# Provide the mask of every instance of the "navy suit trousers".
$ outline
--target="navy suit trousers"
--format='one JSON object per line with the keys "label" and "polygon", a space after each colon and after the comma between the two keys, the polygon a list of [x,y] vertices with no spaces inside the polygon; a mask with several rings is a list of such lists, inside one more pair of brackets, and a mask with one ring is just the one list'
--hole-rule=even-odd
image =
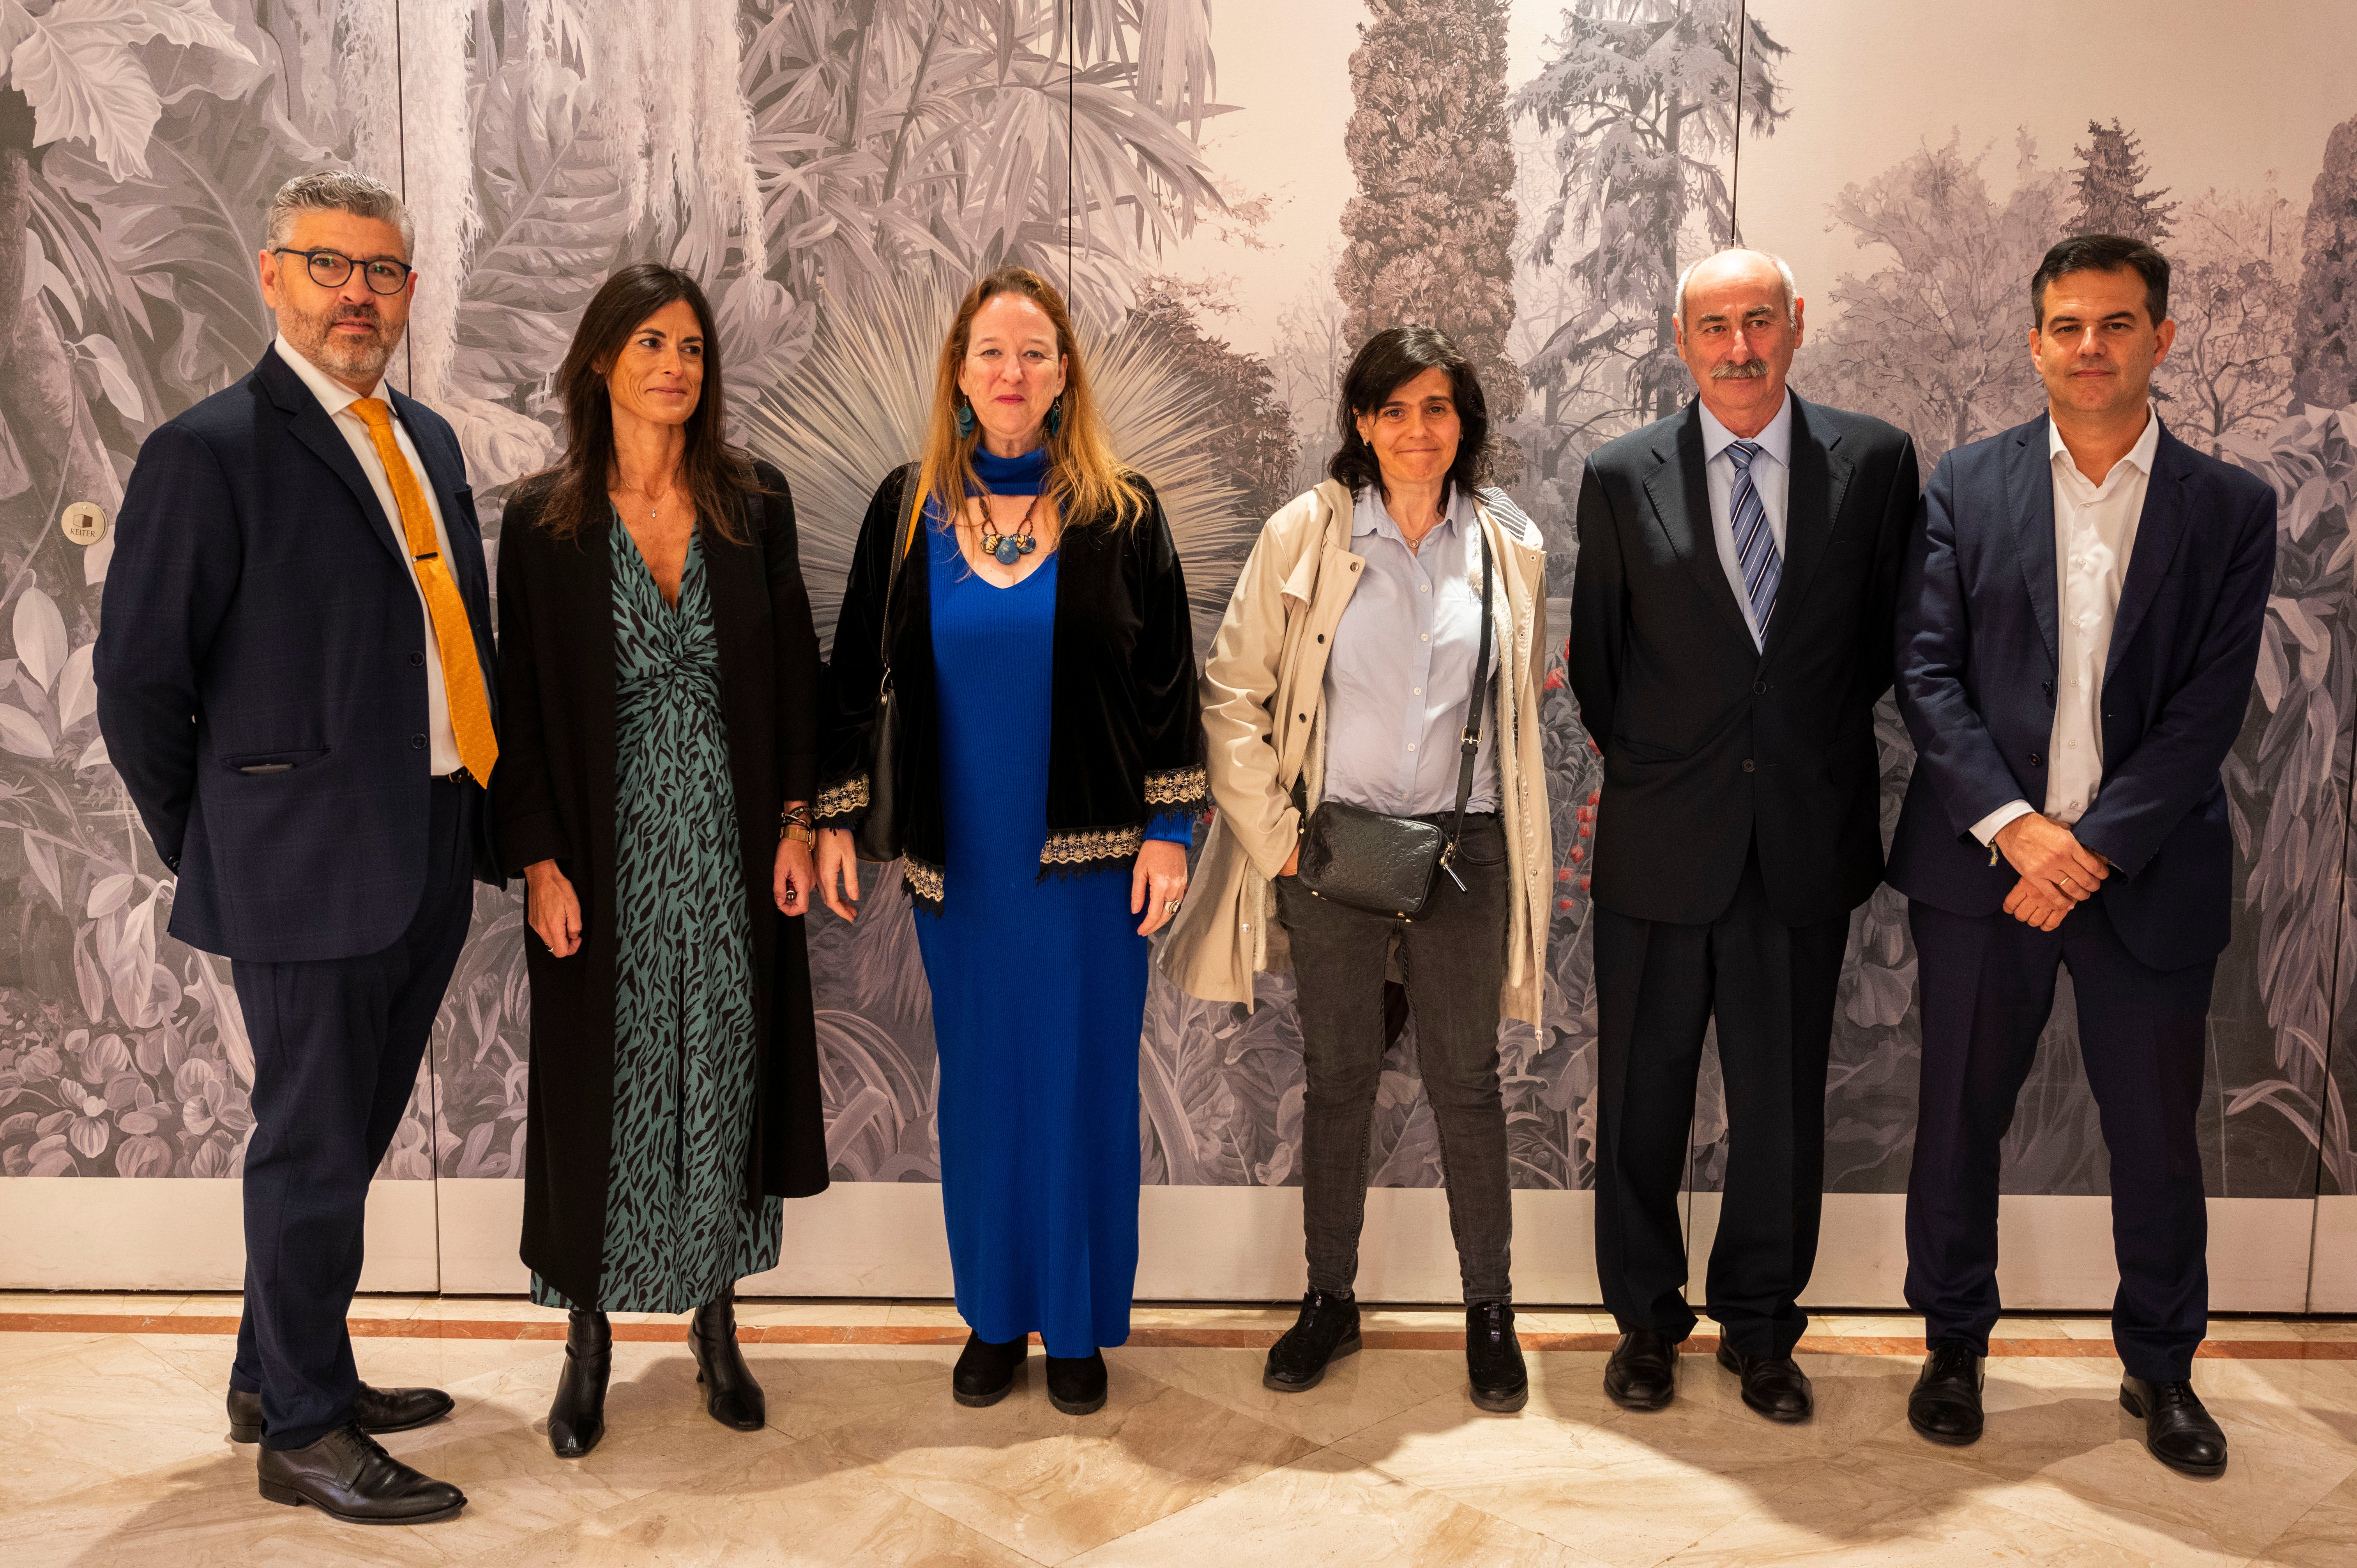
{"label": "navy suit trousers", "polygon": [[473,854],[484,792],[477,784],[433,785],[428,871],[418,907],[402,938],[378,952],[350,958],[292,962],[232,962],[232,975],[254,1054],[253,1129],[243,1170],[246,1291],[231,1386],[262,1394],[266,1447],[305,1447],[350,1421],[358,1380],[345,1317],[362,1267],[364,1214],[370,1183],[401,1122],[436,1014],[464,945],[471,918]]}
{"label": "navy suit trousers", "polygon": [[2154,1380],[2184,1380],[2207,1327],[2206,1198],[2197,1133],[2214,959],[2166,972],[2146,966],[2121,943],[2100,892],[2045,933],[2001,913],[1972,918],[1910,900],[1910,918],[1918,953],[1923,1037],[1919,1119],[1908,1193],[1906,1301],[1925,1316],[1927,1339],[1963,1339],[1983,1355],[2001,1308],[1996,1278],[2000,1149],[2053,1003],[2058,965],[2068,965],[2075,985],[2082,1054],[2109,1155],[2115,1248],[2121,1278],[2112,1315],[2115,1346],[2128,1375]]}

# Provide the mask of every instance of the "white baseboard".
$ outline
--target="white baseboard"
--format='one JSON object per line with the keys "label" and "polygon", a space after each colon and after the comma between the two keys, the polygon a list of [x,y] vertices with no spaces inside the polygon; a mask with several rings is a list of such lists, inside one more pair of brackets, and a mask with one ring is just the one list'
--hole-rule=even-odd
{"label": "white baseboard", "polygon": [[[2000,1199],[1998,1278],[2003,1299],[2008,1310],[2108,1310],[2117,1285],[2108,1197],[2018,1196]],[[2309,1309],[2309,1232],[2317,1219],[2317,1200],[2212,1198],[2209,1200],[2211,1306],[2217,1311],[2298,1312]],[[1827,1194],[1815,1266],[1803,1305],[1828,1309],[1904,1307],[1904,1195]],[[1699,1300],[1710,1245],[1717,1226],[1720,1195],[1694,1193],[1689,1234],[1691,1295]],[[2357,1253],[2357,1209],[2352,1210],[2345,1252]],[[2357,1298],[2357,1255],[2348,1267],[2349,1293]]]}
{"label": "white baseboard", "polygon": [[[58,1178],[0,1179],[0,1288],[21,1290],[238,1290],[245,1270],[241,1181],[172,1178]],[[377,1181],[371,1187],[367,1212],[361,1291],[431,1292],[438,1288],[436,1185],[429,1181]]]}
{"label": "white baseboard", "polygon": [[2308,1307],[2312,1312],[2357,1313],[2357,1196],[2330,1196],[2316,1199],[2314,1234]]}

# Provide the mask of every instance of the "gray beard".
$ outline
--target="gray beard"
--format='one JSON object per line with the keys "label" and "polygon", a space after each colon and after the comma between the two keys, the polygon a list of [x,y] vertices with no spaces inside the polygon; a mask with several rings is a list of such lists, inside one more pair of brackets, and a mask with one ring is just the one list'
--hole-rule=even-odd
{"label": "gray beard", "polygon": [[333,338],[328,329],[336,319],[330,316],[308,317],[288,309],[280,311],[280,327],[291,344],[321,369],[343,380],[374,384],[381,377],[403,335],[400,329],[388,329],[381,317],[377,323],[380,336],[372,342],[343,343]]}

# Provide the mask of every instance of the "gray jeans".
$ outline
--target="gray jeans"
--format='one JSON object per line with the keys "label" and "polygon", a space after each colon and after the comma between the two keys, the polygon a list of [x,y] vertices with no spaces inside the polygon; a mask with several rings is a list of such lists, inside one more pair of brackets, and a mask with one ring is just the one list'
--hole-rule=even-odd
{"label": "gray jeans", "polygon": [[1424,918],[1409,923],[1315,898],[1289,876],[1275,882],[1279,915],[1286,925],[1297,981],[1307,1076],[1303,1120],[1303,1202],[1309,1284],[1338,1294],[1353,1288],[1365,1208],[1372,1117],[1386,1043],[1383,1000],[1387,955],[1394,932],[1400,935],[1405,987],[1415,1023],[1420,1073],[1437,1122],[1451,1223],[1466,1302],[1509,1301],[1512,1219],[1504,1111],[1500,1086],[1497,1029],[1511,892],[1504,830],[1496,815],[1469,817],[1456,866],[1469,888],[1461,894],[1445,873]]}

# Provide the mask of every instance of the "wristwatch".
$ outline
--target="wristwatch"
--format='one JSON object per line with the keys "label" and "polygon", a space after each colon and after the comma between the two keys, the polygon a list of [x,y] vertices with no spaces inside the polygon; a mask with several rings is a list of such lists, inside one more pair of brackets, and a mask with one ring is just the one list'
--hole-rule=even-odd
{"label": "wristwatch", "polygon": [[810,825],[797,822],[788,821],[780,824],[780,842],[791,841],[810,844],[814,843],[814,831]]}

